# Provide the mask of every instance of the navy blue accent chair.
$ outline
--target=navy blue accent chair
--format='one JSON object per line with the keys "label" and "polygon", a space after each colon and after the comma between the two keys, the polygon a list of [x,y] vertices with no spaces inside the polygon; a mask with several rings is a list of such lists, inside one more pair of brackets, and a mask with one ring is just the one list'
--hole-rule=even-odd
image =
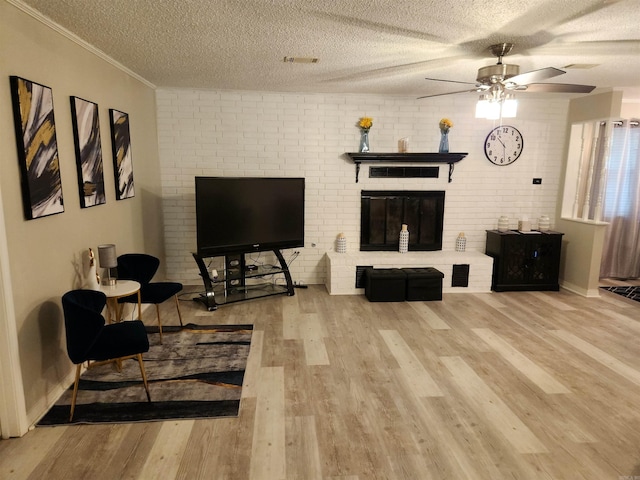
{"label": "navy blue accent chair", "polygon": [[[179,319],[180,325],[183,326],[181,314],[179,306],[178,294],[183,288],[182,283],[172,282],[151,282],[160,265],[159,259],[151,255],[136,253],[131,253],[118,256],[118,279],[134,280],[141,284],[140,295],[142,304],[155,304],[160,336],[160,341],[162,344],[163,334],[159,305],[171,298],[174,297]],[[118,303],[138,303],[137,293],[130,296],[118,299]]]}
{"label": "navy blue accent chair", "polygon": [[144,324],[139,320],[109,324],[105,322],[102,312],[106,304],[106,297],[104,293],[92,290],[72,290],[62,295],[62,301],[65,323],[67,350],[70,360],[77,365],[69,421],[73,418],[82,364],[88,361],[88,368],[114,361],[119,365],[122,360],[136,358],[139,364],[143,382],[148,401],[151,401],[142,355],[149,350],[149,343],[147,334]]}

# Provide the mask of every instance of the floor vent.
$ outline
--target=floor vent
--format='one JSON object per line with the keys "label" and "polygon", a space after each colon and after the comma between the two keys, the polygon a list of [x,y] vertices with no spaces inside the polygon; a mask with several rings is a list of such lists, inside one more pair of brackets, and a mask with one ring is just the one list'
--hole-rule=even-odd
{"label": "floor vent", "polygon": [[439,167],[369,167],[369,177],[372,178],[439,178]]}
{"label": "floor vent", "polygon": [[358,288],[365,288],[365,280],[364,273],[367,268],[373,268],[373,266],[356,266],[356,270],[355,287]]}
{"label": "floor vent", "polygon": [[469,274],[470,264],[454,264],[452,274],[452,287],[468,287],[469,281]]}

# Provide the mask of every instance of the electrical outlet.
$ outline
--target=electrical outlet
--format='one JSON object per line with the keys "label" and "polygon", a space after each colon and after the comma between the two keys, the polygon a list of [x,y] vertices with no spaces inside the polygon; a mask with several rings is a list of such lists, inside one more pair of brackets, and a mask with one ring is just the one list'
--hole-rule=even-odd
{"label": "electrical outlet", "polygon": [[542,184],[542,178],[533,178],[533,182],[531,182],[535,185],[539,185]]}

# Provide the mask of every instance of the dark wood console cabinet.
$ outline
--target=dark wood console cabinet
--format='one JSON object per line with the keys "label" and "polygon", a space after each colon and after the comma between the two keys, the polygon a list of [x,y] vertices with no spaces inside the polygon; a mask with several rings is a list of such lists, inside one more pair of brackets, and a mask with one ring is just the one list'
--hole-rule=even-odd
{"label": "dark wood console cabinet", "polygon": [[486,241],[486,254],[494,258],[494,262],[492,282],[492,291],[524,291],[528,290],[549,291],[559,291],[559,285],[558,278],[563,234],[558,232],[539,232],[523,233],[513,230],[502,232],[495,230],[488,230]]}
{"label": "dark wood console cabinet", "polygon": [[[245,261],[245,253],[223,255],[225,268],[224,272],[220,272],[216,278],[211,277],[210,272],[205,263],[205,259],[214,257],[200,257],[196,252],[192,254],[198,266],[206,291],[193,299],[204,304],[209,311],[216,310],[219,305],[253,299],[275,295],[285,294],[291,296],[295,293],[292,280],[288,266],[280,250],[272,250],[280,265],[261,265],[249,267]],[[261,282],[260,279],[283,274],[285,283],[280,285],[273,282]]]}

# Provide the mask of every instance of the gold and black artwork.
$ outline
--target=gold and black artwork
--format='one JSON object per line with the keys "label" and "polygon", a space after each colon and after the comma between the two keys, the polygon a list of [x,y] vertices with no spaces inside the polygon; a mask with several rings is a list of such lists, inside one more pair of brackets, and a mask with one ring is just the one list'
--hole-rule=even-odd
{"label": "gold and black artwork", "polygon": [[85,208],[106,203],[104,186],[103,165],[98,109],[98,104],[76,97],[71,97],[71,108],[78,175],[81,208]]}
{"label": "gold and black artwork", "polygon": [[10,78],[17,146],[21,177],[24,212],[28,220],[64,212],[64,208],[54,116],[52,91],[49,87],[12,75]]}
{"label": "gold and black artwork", "polygon": [[135,193],[134,189],[133,168],[128,114],[114,109],[110,109],[111,134],[116,190],[116,198],[119,200],[134,197]]}

